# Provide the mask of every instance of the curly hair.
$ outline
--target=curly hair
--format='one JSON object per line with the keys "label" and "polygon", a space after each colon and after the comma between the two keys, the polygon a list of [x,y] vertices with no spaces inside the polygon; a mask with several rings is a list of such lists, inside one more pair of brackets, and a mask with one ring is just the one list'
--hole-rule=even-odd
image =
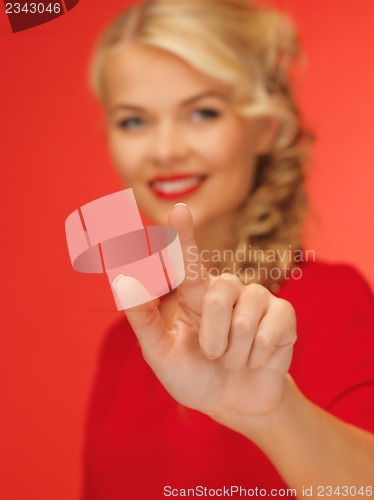
{"label": "curly hair", "polygon": [[[92,60],[91,73],[92,88],[99,99],[105,102],[105,90],[102,67],[106,52],[112,47],[122,43],[135,42],[163,49],[181,58],[198,70],[228,85],[232,90],[232,103],[238,113],[248,117],[259,116],[275,116],[280,124],[278,134],[271,152],[258,158],[254,186],[240,209],[235,230],[236,238],[236,247],[233,252],[234,258],[224,260],[222,264],[226,269],[239,274],[244,282],[258,282],[276,292],[281,282],[296,265],[295,252],[303,252],[302,229],[308,205],[305,189],[306,165],[313,135],[304,125],[294,97],[290,75],[292,64],[300,60],[301,52],[295,28],[288,17],[274,9],[262,7],[248,0],[147,0],[123,13],[113,21],[100,38]],[[235,257],[239,251],[246,256],[239,262]]]}

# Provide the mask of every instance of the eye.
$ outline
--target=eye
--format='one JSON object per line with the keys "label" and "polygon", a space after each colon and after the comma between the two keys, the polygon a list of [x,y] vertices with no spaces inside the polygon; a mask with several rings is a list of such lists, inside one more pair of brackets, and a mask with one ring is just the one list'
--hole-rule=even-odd
{"label": "eye", "polygon": [[193,121],[197,121],[210,120],[217,118],[220,114],[219,112],[211,108],[199,108],[201,109],[194,110],[191,115]]}
{"label": "eye", "polygon": [[138,129],[139,128],[144,125],[145,121],[141,118],[137,117],[129,117],[131,118],[124,119],[118,122],[118,126],[123,129],[130,130]]}

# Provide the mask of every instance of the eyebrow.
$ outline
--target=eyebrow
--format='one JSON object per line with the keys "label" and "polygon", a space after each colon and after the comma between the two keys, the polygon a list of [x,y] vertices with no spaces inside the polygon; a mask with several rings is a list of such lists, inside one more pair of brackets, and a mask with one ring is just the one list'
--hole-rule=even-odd
{"label": "eyebrow", "polygon": [[[224,99],[224,94],[217,91],[206,91],[199,94],[186,99],[181,103],[182,106],[186,106],[204,98],[210,97],[214,97]],[[114,111],[124,109],[134,111],[141,112],[145,109],[140,106],[125,103],[121,103],[110,108],[110,111]]]}

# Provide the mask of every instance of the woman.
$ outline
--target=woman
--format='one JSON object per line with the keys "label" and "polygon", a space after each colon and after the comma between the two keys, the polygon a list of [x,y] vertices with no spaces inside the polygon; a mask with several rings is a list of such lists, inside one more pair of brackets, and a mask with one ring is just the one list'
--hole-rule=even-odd
{"label": "woman", "polygon": [[[307,261],[300,235],[306,207],[304,166],[310,135],[303,127],[288,78],[290,62],[299,52],[292,24],[279,13],[237,0],[160,0],[145,3],[124,13],[107,29],[95,53],[92,84],[106,111],[109,148],[114,162],[145,215],[158,224],[168,223],[179,231],[187,276],[178,289],[164,298],[126,310],[126,318],[112,328],[105,343],[90,409],[86,447],[85,499],[155,499],[167,496],[312,496],[371,496],[374,476],[374,362],[372,333],[374,322],[373,297],[365,282],[352,267]],[[119,276],[112,285],[122,303],[142,286],[131,277]]]}

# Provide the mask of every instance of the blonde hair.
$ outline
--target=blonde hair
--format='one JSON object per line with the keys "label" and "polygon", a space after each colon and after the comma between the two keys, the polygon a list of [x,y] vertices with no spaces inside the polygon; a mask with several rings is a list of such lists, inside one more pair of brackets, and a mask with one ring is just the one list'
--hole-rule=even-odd
{"label": "blonde hair", "polygon": [[[181,58],[198,70],[228,85],[232,90],[232,102],[238,112],[245,116],[275,116],[281,124],[272,152],[259,157],[254,185],[239,213],[235,230],[237,245],[235,250],[245,251],[247,258],[239,264],[242,270],[261,268],[265,270],[262,275],[248,277],[248,272],[240,274],[244,282],[256,281],[275,291],[284,277],[284,273],[271,274],[274,269],[286,269],[290,272],[295,263],[294,252],[302,250],[301,232],[307,207],[307,200],[304,188],[305,174],[304,168],[310,143],[313,138],[312,134],[303,127],[290,83],[289,72],[292,63],[300,57],[300,50],[294,26],[288,17],[273,9],[261,7],[247,0],[149,0],[128,10],[115,19],[102,35],[93,57],[91,69],[92,88],[99,99],[105,100],[103,81],[103,62],[108,49],[122,43],[134,42],[163,49]],[[238,261],[224,262],[225,267],[237,271]],[[272,250],[272,258],[268,259],[266,253]]]}

